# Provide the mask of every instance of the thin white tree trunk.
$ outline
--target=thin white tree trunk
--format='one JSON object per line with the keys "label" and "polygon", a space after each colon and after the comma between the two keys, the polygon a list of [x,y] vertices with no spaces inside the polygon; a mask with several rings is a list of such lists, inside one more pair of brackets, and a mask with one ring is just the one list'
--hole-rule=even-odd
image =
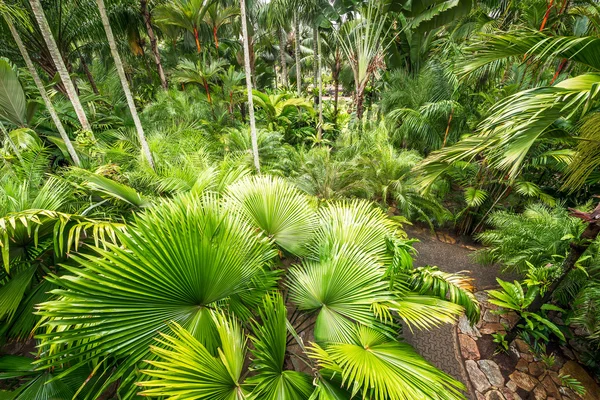
{"label": "thin white tree trunk", "polygon": [[299,98],[301,96],[302,84],[301,67],[300,60],[301,56],[300,51],[300,27],[299,20],[297,15],[297,11],[294,11],[295,37],[295,44],[296,42],[295,48],[296,70],[296,74],[297,94]]}
{"label": "thin white tree trunk", "polygon": [[258,150],[256,126],[254,112],[252,89],[252,78],[250,62],[249,47],[246,13],[246,7],[245,0],[240,0],[240,6],[242,26],[242,34],[244,57],[244,64],[245,70],[248,101],[248,110],[251,134],[252,150],[255,167],[258,173],[260,173],[260,167]]}
{"label": "thin white tree trunk", "polygon": [[323,98],[322,72],[322,60],[321,49],[320,36],[317,30],[317,38],[318,58],[317,56],[318,64],[317,62],[318,76],[319,95],[318,104],[319,117],[318,124],[318,136],[319,142],[322,138],[323,116],[323,106],[322,102]]}
{"label": "thin white tree trunk", "polygon": [[[318,83],[317,81],[318,79],[318,63],[317,59],[318,55],[318,29],[316,23],[313,27],[313,88],[317,88],[316,87]],[[318,96],[315,96],[314,99],[315,105],[318,100]]]}
{"label": "thin white tree trunk", "polygon": [[83,129],[91,132],[92,130],[76,90],[74,86],[52,33],[45,16],[43,9],[39,0],[29,0],[33,12],[45,41],[58,73],[64,86],[68,96],[72,104]]}
{"label": "thin white tree trunk", "polygon": [[80,160],[55,110],[43,84],[27,51],[17,31],[9,17],[5,17],[5,20],[17,45],[29,71],[51,117],[62,139],[73,162],[77,167],[81,166]]}
{"label": "thin white tree trunk", "polygon": [[285,37],[285,33],[284,29],[280,27],[279,30],[280,53],[282,84],[283,88],[288,86],[288,74],[287,63],[285,53],[285,46],[286,42]]}
{"label": "thin white tree trunk", "polygon": [[101,17],[107,37],[111,52],[127,101],[136,129],[137,134],[144,154],[152,169],[154,169],[154,162],[139,118],[124,70],[122,62],[116,46],[116,44],[109,21],[104,2],[103,0],[97,0],[97,2]]}

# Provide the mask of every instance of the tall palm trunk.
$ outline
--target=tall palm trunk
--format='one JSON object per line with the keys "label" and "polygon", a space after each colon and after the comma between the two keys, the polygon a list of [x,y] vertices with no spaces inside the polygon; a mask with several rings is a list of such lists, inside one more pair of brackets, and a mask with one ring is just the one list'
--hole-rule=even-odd
{"label": "tall palm trunk", "polygon": [[81,166],[80,160],[53,106],[44,86],[26,49],[17,31],[9,17],[5,17],[5,20],[10,30],[14,40],[17,45],[29,71],[50,115],[62,139],[73,162],[77,167]]}
{"label": "tall palm trunk", "polygon": [[168,88],[168,84],[166,78],[162,64],[160,55],[157,44],[157,40],[153,30],[151,22],[151,17],[147,5],[147,0],[140,0],[141,13],[143,17],[145,23],[146,29],[150,42],[151,48],[159,77],[160,79],[162,88],[166,90]]}
{"label": "tall palm trunk", "polygon": [[318,104],[319,117],[318,124],[318,138],[320,143],[322,138],[323,116],[323,107],[322,100],[323,96],[322,73],[322,64],[321,47],[320,38],[317,34],[317,43],[318,55],[317,60],[318,60],[317,64],[318,72],[318,84],[319,88],[318,97],[319,95]]}
{"label": "tall palm trunk", "polygon": [[[317,60],[318,54],[318,44],[317,46],[318,38],[318,29],[316,25],[313,28],[313,87],[315,88],[317,87],[318,73],[318,64]],[[318,98],[318,96],[315,96],[314,99],[315,104],[317,104]]]}
{"label": "tall palm trunk", "polygon": [[70,77],[62,57],[51,31],[45,16],[40,0],[30,0],[29,2],[47,46],[56,68],[77,116],[81,124],[83,129],[91,132],[91,128],[84,110],[74,85]]}
{"label": "tall palm trunk", "polygon": [[300,51],[300,28],[299,19],[297,15],[297,11],[294,11],[294,20],[295,50],[296,70],[296,74],[297,94],[299,98],[301,96],[302,84],[301,66],[300,61],[301,56]]}
{"label": "tall palm trunk", "polygon": [[340,57],[339,48],[336,48],[335,59],[335,64],[334,71],[332,71],[332,75],[334,86],[334,111],[333,113],[334,117],[334,121],[337,125],[338,108],[339,94],[339,76],[341,68],[341,64]]}
{"label": "tall palm trunk", "polygon": [[260,167],[258,151],[257,136],[253,104],[252,85],[252,79],[250,59],[250,54],[246,14],[246,7],[245,0],[240,0],[240,6],[242,26],[242,33],[245,71],[248,102],[248,111],[250,123],[252,150],[255,167],[258,173],[260,173]]}
{"label": "tall palm trunk", "polygon": [[288,87],[288,74],[287,63],[285,53],[286,42],[285,37],[285,32],[283,28],[279,28],[279,46],[281,67],[282,79],[282,87]]}
{"label": "tall palm trunk", "polygon": [[144,154],[151,167],[154,169],[154,162],[144,134],[143,128],[139,119],[137,112],[125,73],[121,59],[117,50],[116,44],[109,21],[104,2],[104,0],[97,0],[97,2],[101,17],[107,37],[112,56],[119,76],[136,129],[137,134]]}

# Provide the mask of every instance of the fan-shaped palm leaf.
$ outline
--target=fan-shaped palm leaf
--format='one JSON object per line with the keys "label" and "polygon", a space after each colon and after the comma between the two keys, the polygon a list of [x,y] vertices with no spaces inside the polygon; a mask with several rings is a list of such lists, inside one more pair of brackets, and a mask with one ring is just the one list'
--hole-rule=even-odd
{"label": "fan-shaped palm leaf", "polygon": [[316,214],[310,204],[308,197],[301,193],[291,184],[281,178],[270,176],[263,176],[259,177],[248,177],[229,187],[227,193],[227,197],[232,203],[232,210],[238,210],[250,224],[258,227],[268,236],[273,238],[274,242],[294,255],[300,255],[306,251],[306,245],[312,236],[316,220]]}
{"label": "fan-shaped palm leaf", "polygon": [[340,246],[332,251],[331,257],[327,258],[323,257],[320,262],[309,261],[290,270],[290,298],[301,310],[310,311],[319,311],[315,326],[315,337],[319,342],[332,340],[341,341],[347,340],[354,325],[352,321],[356,321],[366,325],[373,325],[377,323],[375,316],[371,308],[373,303],[391,300],[391,295],[387,290],[388,284],[383,281],[385,270],[376,263],[376,259],[370,255],[361,251],[350,244]]}
{"label": "fan-shaped palm leaf", "polygon": [[246,351],[246,342],[242,330],[237,322],[222,315],[213,313],[212,316],[219,338],[218,348],[215,354],[193,335],[185,329],[178,325],[173,326],[175,337],[161,333],[161,338],[157,340],[160,345],[151,347],[151,351],[157,356],[159,360],[149,361],[150,365],[155,368],[142,371],[147,375],[156,379],[141,382],[137,385],[147,388],[140,395],[151,397],[164,397],[183,400],[202,399],[235,400],[244,398],[240,383],[240,379]]}
{"label": "fan-shaped palm leaf", "polygon": [[342,384],[356,395],[360,390],[363,398],[369,398],[375,400],[407,400],[427,398],[434,399],[460,399],[465,397],[458,391],[464,386],[439,370],[432,370],[430,364],[415,352],[409,345],[391,340],[377,331],[367,327],[359,327],[355,330],[353,340],[345,343],[331,343],[324,347],[313,345],[308,354],[318,362],[324,375],[340,374],[342,378]]}
{"label": "fan-shaped palm leaf", "polygon": [[[228,303],[239,308],[252,301],[255,294],[259,303],[264,292],[255,293],[253,278],[263,273],[263,265],[275,255],[269,241],[260,237],[239,218],[225,211],[214,196],[196,198],[187,196],[164,203],[139,216],[125,234],[118,234],[123,246],[107,245],[108,250],[96,249],[98,256],[83,256],[75,258],[84,268],[66,267],[73,276],[55,277],[49,278],[64,288],[53,292],[60,298],[40,305],[40,314],[47,318],[48,333],[39,336],[43,339],[42,348],[52,350],[45,360],[50,366],[93,356],[112,357],[124,360],[106,385],[122,377],[121,391],[130,393],[132,380],[136,378],[130,368],[149,356],[148,347],[159,331],[170,333],[169,323],[173,321],[187,329],[209,349],[216,347],[216,338],[211,328],[209,309]],[[267,280],[263,287],[275,282]]]}
{"label": "fan-shaped palm leaf", "polygon": [[253,344],[252,353],[254,357],[250,368],[257,374],[246,380],[245,384],[253,388],[251,399],[282,400],[308,399],[314,389],[310,376],[300,372],[291,370],[284,370],[284,363],[286,354],[287,336],[287,311],[281,295],[266,296],[262,306],[259,310],[258,316],[261,323],[253,322],[252,329],[255,335],[251,337]]}

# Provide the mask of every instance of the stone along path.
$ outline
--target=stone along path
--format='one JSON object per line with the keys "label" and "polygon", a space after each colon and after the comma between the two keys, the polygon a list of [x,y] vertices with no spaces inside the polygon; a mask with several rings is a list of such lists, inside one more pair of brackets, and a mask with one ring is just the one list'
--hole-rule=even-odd
{"label": "stone along path", "polygon": [[[474,283],[476,291],[496,286],[496,275],[505,280],[513,278],[502,274],[496,267],[484,267],[473,262],[470,256],[475,248],[468,244],[462,243],[455,238],[442,233],[432,235],[429,230],[407,226],[405,228],[409,237],[421,240],[413,245],[418,252],[415,261],[415,266],[434,265],[446,272],[470,271],[469,275],[474,278]],[[437,328],[425,331],[415,329],[412,333],[409,328],[404,325],[404,334],[406,341],[414,347],[423,357],[436,366],[465,384],[468,389],[468,397],[475,399],[460,352],[455,325],[446,324]]]}

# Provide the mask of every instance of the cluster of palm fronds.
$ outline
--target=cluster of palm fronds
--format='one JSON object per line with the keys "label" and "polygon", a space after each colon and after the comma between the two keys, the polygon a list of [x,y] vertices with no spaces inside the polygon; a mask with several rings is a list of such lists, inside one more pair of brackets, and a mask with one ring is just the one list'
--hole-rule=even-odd
{"label": "cluster of palm fronds", "polygon": [[[402,320],[412,329],[424,329],[454,320],[464,309],[473,322],[479,318],[478,305],[467,277],[428,269],[413,269],[410,244],[398,225],[379,209],[366,201],[344,201],[319,204],[281,178],[266,177],[244,177],[218,191],[208,185],[160,202],[135,215],[132,223],[112,231],[114,240],[104,240],[84,253],[73,254],[60,272],[53,268],[48,271],[46,294],[38,308],[40,347],[36,372],[20,358],[0,359],[0,365],[12,366],[11,376],[25,376],[28,382],[19,389],[18,399],[47,395],[90,398],[116,390],[121,398],[129,398],[141,391],[141,395],[191,398],[244,397],[305,399],[357,395],[378,399],[417,397],[462,398],[462,385],[426,362],[397,336]],[[19,274],[13,282],[25,280]],[[124,188],[112,187],[113,194]],[[102,181],[89,181],[102,187]]]}

